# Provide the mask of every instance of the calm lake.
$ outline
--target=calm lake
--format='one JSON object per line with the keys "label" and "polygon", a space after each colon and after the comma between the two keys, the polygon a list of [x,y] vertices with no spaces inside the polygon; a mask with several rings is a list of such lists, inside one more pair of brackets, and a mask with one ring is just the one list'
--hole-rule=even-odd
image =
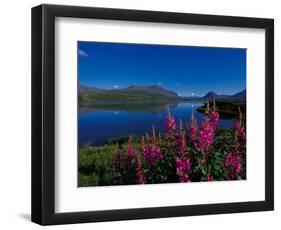
{"label": "calm lake", "polygon": [[[78,126],[79,146],[81,147],[87,145],[103,145],[108,139],[112,139],[130,135],[131,134],[143,135],[146,133],[152,133],[152,126],[154,125],[156,133],[165,131],[165,119],[167,116],[167,105],[153,106],[148,109],[134,110],[126,110],[110,109],[96,110],[92,108],[84,108],[79,110]],[[204,114],[197,112],[196,108],[204,104],[200,102],[184,102],[182,103],[170,104],[169,107],[178,124],[180,119],[185,124],[191,120],[192,109],[199,124],[202,120]],[[220,127],[233,127],[233,120],[226,120],[220,119]]]}

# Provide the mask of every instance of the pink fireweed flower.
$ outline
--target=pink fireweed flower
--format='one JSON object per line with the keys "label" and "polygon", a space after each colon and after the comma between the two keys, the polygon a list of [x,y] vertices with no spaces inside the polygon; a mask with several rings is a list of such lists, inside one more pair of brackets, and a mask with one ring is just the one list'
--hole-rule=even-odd
{"label": "pink fireweed flower", "polygon": [[183,159],[177,158],[176,161],[176,173],[179,177],[179,182],[188,182],[190,181],[189,177],[190,167],[190,162],[189,158],[185,158]]}
{"label": "pink fireweed flower", "polygon": [[214,180],[213,176],[209,175],[208,176],[208,181],[213,181]]}
{"label": "pink fireweed flower", "polygon": [[235,122],[234,126],[234,130],[236,138],[238,138],[242,140],[242,141],[246,143],[246,131],[244,127],[242,125],[242,119],[243,117],[240,107],[238,107],[239,113],[239,121]]}
{"label": "pink fireweed flower", "polygon": [[135,150],[133,146],[128,146],[127,152],[130,157],[133,157],[135,154]]}
{"label": "pink fireweed flower", "polygon": [[161,150],[159,146],[157,146],[151,145],[149,149],[149,154],[147,159],[149,163],[150,162],[151,165],[156,165],[158,161],[162,159],[163,157],[161,153]]}
{"label": "pink fireweed flower", "polygon": [[[147,144],[143,136],[142,137],[142,155],[144,158],[145,160],[148,154],[148,149]],[[147,141],[147,138],[146,139]]]}
{"label": "pink fireweed flower", "polygon": [[186,136],[186,132],[184,131],[183,130],[180,134],[178,142],[178,154],[186,154],[187,152]]}
{"label": "pink fireweed flower", "polygon": [[143,157],[150,165],[155,166],[159,160],[161,160],[163,157],[162,153],[161,155],[161,151],[160,147],[153,143],[151,144],[145,142],[144,137],[142,140],[143,144],[142,149],[142,155]]}
{"label": "pink fireweed flower", "polygon": [[[211,125],[212,125],[215,130],[218,130],[219,126],[219,112],[217,111],[215,98],[213,98],[213,102],[212,111],[209,111],[208,114],[209,121]],[[207,104],[209,104],[208,101]],[[210,110],[209,108],[208,110]]]}
{"label": "pink fireweed flower", "polygon": [[246,142],[246,132],[244,128],[244,126],[243,128],[239,122],[235,122],[234,126],[234,130],[236,137],[240,138],[243,142]]}
{"label": "pink fireweed flower", "polygon": [[137,183],[140,184],[145,184],[146,182],[146,178],[144,174],[144,172],[140,158],[140,156],[137,156],[136,161],[136,171]]}
{"label": "pink fireweed flower", "polygon": [[209,113],[209,121],[212,126],[213,124],[214,129],[218,129],[219,125],[219,113],[214,111],[213,111]]}
{"label": "pink fireweed flower", "polygon": [[190,138],[193,142],[196,141],[197,137],[198,130],[198,126],[196,118],[194,116],[193,111],[192,114],[190,123],[189,134]]}
{"label": "pink fireweed flower", "polygon": [[174,117],[169,114],[170,115],[166,118],[165,125],[166,129],[166,133],[169,135],[176,131],[176,123]]}
{"label": "pink fireweed flower", "polygon": [[[170,113],[168,110],[168,116],[165,121],[166,134],[166,138],[168,147],[172,146],[178,143],[176,143],[177,129],[176,131],[177,127],[176,122],[174,118]],[[170,152],[173,153],[173,152],[174,151]]]}
{"label": "pink fireweed flower", "polygon": [[226,158],[224,162],[225,168],[228,172],[228,179],[235,179],[237,177],[241,170],[241,164],[242,159],[241,159],[240,155],[238,155],[233,153],[229,153],[226,157]]}
{"label": "pink fireweed flower", "polygon": [[171,114],[169,110],[169,107],[168,110],[168,116],[165,121],[165,126],[167,135],[169,135],[175,132],[176,130],[176,123],[174,118]]}
{"label": "pink fireweed flower", "polygon": [[207,151],[208,151],[210,147],[213,143],[214,132],[214,128],[213,127],[207,119],[206,118],[202,121],[201,126],[201,130],[199,134],[199,138],[197,146],[197,150],[206,152]]}
{"label": "pink fireweed flower", "polygon": [[133,158],[135,155],[135,150],[132,144],[131,143],[131,138],[130,136],[128,143],[127,152],[129,157]]}

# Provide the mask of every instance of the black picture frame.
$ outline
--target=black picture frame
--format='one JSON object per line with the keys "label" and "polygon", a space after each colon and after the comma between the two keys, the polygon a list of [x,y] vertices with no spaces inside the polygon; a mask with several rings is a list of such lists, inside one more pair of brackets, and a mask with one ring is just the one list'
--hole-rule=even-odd
{"label": "black picture frame", "polygon": [[[32,8],[32,211],[32,221],[42,225],[65,224],[89,222],[110,221],[150,218],[156,218],[216,214],[274,210],[274,204],[274,19],[236,17],[178,13],[101,8],[51,5],[41,5]],[[117,20],[164,23],[220,26],[250,28],[260,28],[265,29],[265,93],[265,121],[266,127],[265,132],[265,201],[195,205],[164,207],[113,210],[64,213],[55,213],[55,107],[55,48],[54,44],[55,30],[55,17],[62,17]]]}

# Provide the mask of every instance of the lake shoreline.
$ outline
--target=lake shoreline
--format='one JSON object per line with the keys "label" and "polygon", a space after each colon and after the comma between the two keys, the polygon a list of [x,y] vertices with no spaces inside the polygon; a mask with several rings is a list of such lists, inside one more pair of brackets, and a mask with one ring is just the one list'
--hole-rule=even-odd
{"label": "lake shoreline", "polygon": [[[79,140],[79,146],[92,145],[100,145],[105,143],[109,140],[130,135],[136,135],[141,136],[146,134],[146,132],[152,132],[152,127],[154,126],[157,133],[165,133],[165,120],[168,115],[168,107],[170,112],[175,118],[179,125],[180,119],[185,127],[188,122],[189,122],[193,113],[198,122],[201,122],[204,117],[204,113],[197,112],[197,108],[205,105],[201,102],[180,102],[182,103],[170,104],[162,104],[158,107],[154,106],[134,108],[125,106],[121,108],[112,108],[102,109],[91,107],[80,108],[78,120]],[[232,127],[234,121],[221,119],[220,127]]]}
{"label": "lake shoreline", "polygon": [[[219,113],[221,118],[224,119],[239,119],[239,110],[243,113],[245,118],[246,112],[246,100],[237,100],[233,101],[221,100],[217,100],[215,103],[216,103],[216,108]],[[205,114],[207,109],[207,103],[203,103],[205,104],[197,108],[197,111],[203,114]],[[213,107],[214,103],[212,101],[208,103],[210,107]]]}

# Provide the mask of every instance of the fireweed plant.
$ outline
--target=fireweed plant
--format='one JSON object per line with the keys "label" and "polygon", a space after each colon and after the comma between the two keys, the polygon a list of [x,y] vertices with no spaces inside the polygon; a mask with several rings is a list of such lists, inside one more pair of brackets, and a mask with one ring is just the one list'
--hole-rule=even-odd
{"label": "fireweed plant", "polygon": [[[154,125],[152,128],[152,134],[143,136],[140,141],[133,143],[131,136],[127,143],[123,144],[122,148],[116,143],[115,151],[113,160],[106,163],[100,171],[93,174],[95,179],[94,183],[87,183],[90,185],[111,185],[134,184],[176,183],[179,182],[186,183],[190,182],[211,181],[237,180],[246,179],[246,125],[239,107],[239,118],[235,121],[232,129],[219,127],[220,116],[214,100],[211,108],[208,101],[205,115],[200,125],[192,113],[190,120],[186,122],[186,127],[181,120],[177,123],[175,119],[169,110],[165,122],[165,134],[156,134]],[[95,166],[92,170],[95,171]]]}

